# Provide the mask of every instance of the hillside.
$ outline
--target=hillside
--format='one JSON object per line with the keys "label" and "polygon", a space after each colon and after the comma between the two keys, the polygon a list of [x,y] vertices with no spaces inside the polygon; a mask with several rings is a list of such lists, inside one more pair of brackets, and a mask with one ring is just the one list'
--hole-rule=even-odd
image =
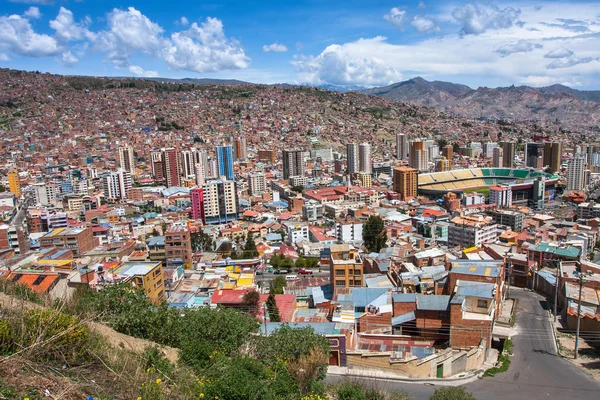
{"label": "hillside", "polygon": [[553,121],[565,128],[577,130],[598,130],[600,123],[600,91],[581,91],[560,85],[538,88],[526,86],[493,88],[481,87],[475,90],[463,85],[437,81],[431,82],[418,77],[384,87],[365,90],[360,93],[384,97],[394,101],[412,103],[440,109],[447,112],[474,118],[518,120],[519,121]]}

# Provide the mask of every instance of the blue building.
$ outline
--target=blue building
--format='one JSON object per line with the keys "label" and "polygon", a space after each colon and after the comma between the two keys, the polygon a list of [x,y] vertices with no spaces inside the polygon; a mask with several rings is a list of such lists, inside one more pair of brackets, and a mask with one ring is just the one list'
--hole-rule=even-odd
{"label": "blue building", "polygon": [[227,180],[234,180],[233,159],[232,146],[217,146],[217,152],[218,164],[219,176],[225,176]]}

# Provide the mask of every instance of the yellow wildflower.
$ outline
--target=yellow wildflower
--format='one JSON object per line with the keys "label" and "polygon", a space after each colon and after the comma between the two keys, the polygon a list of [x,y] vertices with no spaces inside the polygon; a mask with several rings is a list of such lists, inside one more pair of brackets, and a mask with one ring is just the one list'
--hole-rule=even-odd
{"label": "yellow wildflower", "polygon": [[160,384],[161,383],[161,379],[159,378],[156,379],[156,384]]}

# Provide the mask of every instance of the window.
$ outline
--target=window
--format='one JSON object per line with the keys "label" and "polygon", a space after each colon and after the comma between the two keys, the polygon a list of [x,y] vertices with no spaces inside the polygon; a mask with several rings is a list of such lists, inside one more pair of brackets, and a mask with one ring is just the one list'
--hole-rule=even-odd
{"label": "window", "polygon": [[336,276],[345,276],[345,271],[343,270],[336,270]]}
{"label": "window", "polygon": [[336,280],[335,282],[336,286],[343,286],[345,285],[345,281],[343,280]]}
{"label": "window", "polygon": [[488,302],[489,301],[485,300],[478,299],[477,302],[477,307],[480,308],[488,308]]}

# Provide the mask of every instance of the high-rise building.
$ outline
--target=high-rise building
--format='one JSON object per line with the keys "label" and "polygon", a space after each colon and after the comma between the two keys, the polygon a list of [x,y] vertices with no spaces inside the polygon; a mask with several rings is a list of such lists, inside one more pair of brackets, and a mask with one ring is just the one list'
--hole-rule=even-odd
{"label": "high-rise building", "polygon": [[179,156],[179,152],[173,148],[169,148],[165,149],[162,149],[162,162],[163,174],[167,187],[177,186],[181,185],[180,179],[181,173]]}
{"label": "high-rise building", "polygon": [[526,143],[525,148],[524,154],[526,165],[529,167],[537,169],[542,169],[544,166],[544,162],[543,145],[538,143]]}
{"label": "high-rise building", "polygon": [[400,200],[406,201],[417,196],[418,171],[414,168],[402,167],[396,167],[393,171],[393,190],[400,194]]}
{"label": "high-rise building", "polygon": [[409,152],[409,146],[408,135],[400,133],[399,132],[396,136],[396,155],[397,159],[401,160],[405,160],[408,158]]}
{"label": "high-rise building", "polygon": [[411,142],[410,143],[409,166],[415,169],[420,172],[424,171],[428,171],[428,153],[426,149],[426,141],[420,140]]}
{"label": "high-rise building", "polygon": [[427,148],[428,158],[430,160],[435,160],[439,155],[439,146],[434,144],[435,145],[432,145]]}
{"label": "high-rise building", "polygon": [[255,173],[249,175],[248,180],[248,184],[249,194],[252,196],[260,196],[267,191],[267,181],[265,173]]}
{"label": "high-rise building", "polygon": [[103,182],[104,198],[112,200],[121,200],[127,198],[127,193],[132,187],[132,181],[131,174],[120,167],[116,172],[112,172],[108,174],[103,177]]}
{"label": "high-rise building", "polygon": [[190,191],[191,209],[191,213],[192,219],[196,220],[200,220],[204,223],[205,219],[204,214],[204,202],[203,189],[200,187],[196,188],[192,188]]}
{"label": "high-rise building", "polygon": [[359,145],[359,172],[370,174],[372,173],[372,168],[371,145],[368,143],[363,143]]}
{"label": "high-rise building", "polygon": [[219,173],[219,177],[226,177],[227,180],[234,180],[233,159],[232,148],[229,145],[225,146],[217,146],[217,158]]}
{"label": "high-rise building", "polygon": [[494,149],[498,147],[498,144],[494,142],[485,142],[483,145],[483,151],[486,157],[488,158],[492,158]]}
{"label": "high-rise building", "polygon": [[213,180],[205,183],[203,187],[205,224],[217,224],[237,220],[238,200],[236,183],[233,181]]}
{"label": "high-rise building", "polygon": [[544,162],[543,160],[544,167],[548,167],[552,173],[559,172],[562,160],[562,144],[557,142],[544,142],[544,149],[543,153],[544,157]]}
{"label": "high-rise building", "polygon": [[205,181],[205,170],[204,165],[201,163],[203,162],[199,162],[195,164],[195,175],[196,185],[200,186],[201,188]]}
{"label": "high-rise building", "polygon": [[493,149],[492,166],[496,168],[498,168],[502,167],[503,163],[503,148],[501,147],[497,147]]}
{"label": "high-rise building", "polygon": [[568,161],[567,170],[567,190],[583,190],[585,186],[585,167],[587,160],[587,155],[582,153],[577,153]]}
{"label": "high-rise building", "polygon": [[247,139],[245,138],[237,138],[235,142],[235,153],[237,160],[246,160],[247,158]]}
{"label": "high-rise building", "polygon": [[288,179],[295,176],[304,176],[305,170],[304,156],[302,151],[297,149],[293,150],[283,150],[283,178]]}
{"label": "high-rise building", "polygon": [[60,186],[54,182],[49,182],[47,183],[37,183],[30,186],[33,188],[33,194],[36,205],[48,206],[57,204],[60,193]]}
{"label": "high-rise building", "polygon": [[501,142],[501,146],[503,150],[503,154],[502,165],[503,168],[513,168],[514,166],[514,162],[516,147],[516,143],[512,142]]}
{"label": "high-rise building", "polygon": [[198,157],[197,152],[194,148],[190,150],[184,150],[180,152],[180,160],[181,166],[180,164],[181,177],[186,180],[195,177],[195,166],[198,161]]}
{"label": "high-rise building", "polygon": [[135,175],[135,160],[133,148],[129,146],[118,147],[119,159],[119,167],[128,172],[132,175]]}
{"label": "high-rise building", "polygon": [[442,148],[442,156],[446,158],[448,162],[448,170],[451,170],[453,167],[453,146],[451,145],[447,145]]}
{"label": "high-rise building", "polygon": [[17,170],[13,170],[8,173],[8,177],[9,191],[18,197],[21,196],[22,192],[20,181],[19,174]]}
{"label": "high-rise building", "polygon": [[355,174],[359,172],[359,149],[357,143],[351,143],[346,145],[347,155],[347,174]]}
{"label": "high-rise building", "polygon": [[512,204],[512,189],[508,186],[490,186],[489,204],[496,204],[497,207],[510,207]]}

